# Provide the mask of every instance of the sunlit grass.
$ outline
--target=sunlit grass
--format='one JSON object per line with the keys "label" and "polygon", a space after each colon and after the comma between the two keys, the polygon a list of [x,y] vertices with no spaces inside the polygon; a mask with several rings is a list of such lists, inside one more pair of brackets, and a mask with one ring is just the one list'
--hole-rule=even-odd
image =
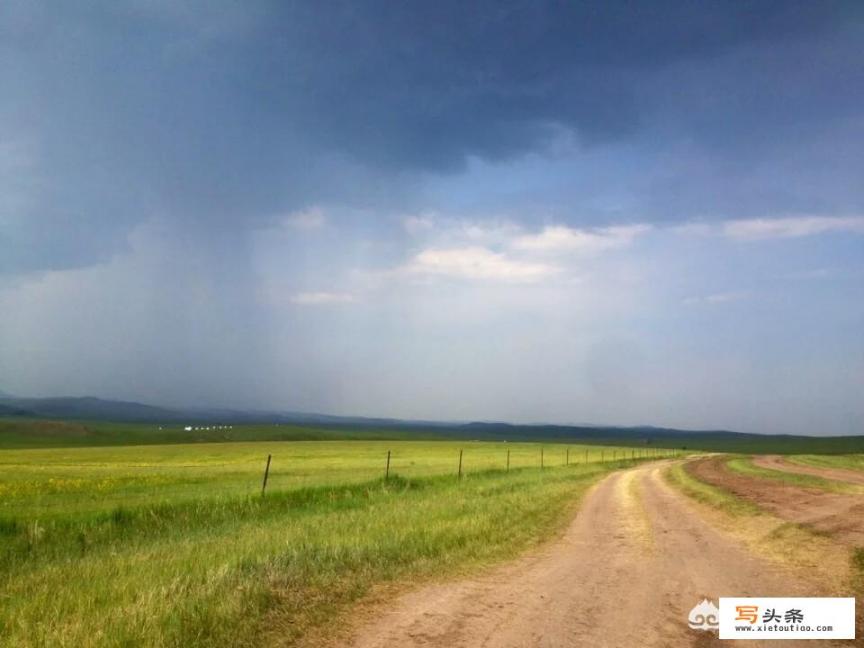
{"label": "sunlit grass", "polygon": [[[6,489],[0,526],[0,640],[11,646],[257,646],[273,635],[287,640],[331,618],[379,582],[441,576],[509,557],[556,531],[585,490],[607,471],[632,464],[628,461],[609,462],[612,449],[544,445],[544,469],[540,469],[540,446],[534,444],[348,441],[344,442],[267,443],[0,452],[1,486]],[[259,495],[266,454],[274,455],[267,497]],[[383,480],[387,449],[391,451],[391,478]],[[463,479],[457,479],[459,449],[463,449]],[[567,449],[571,465],[564,466]]]}
{"label": "sunlit grass", "polygon": [[268,492],[326,484],[360,483],[384,476],[387,452],[391,451],[391,471],[406,477],[457,474],[460,450],[465,473],[506,467],[509,452],[511,468],[539,467],[541,450],[546,467],[572,463],[607,461],[634,451],[611,447],[544,444],[421,441],[302,441],[294,442],[211,443],[90,448],[42,449],[0,451],[0,518],[11,515],[21,517],[81,514],[109,510],[115,507],[230,495],[254,495],[260,491],[267,455],[273,456],[268,484]]}

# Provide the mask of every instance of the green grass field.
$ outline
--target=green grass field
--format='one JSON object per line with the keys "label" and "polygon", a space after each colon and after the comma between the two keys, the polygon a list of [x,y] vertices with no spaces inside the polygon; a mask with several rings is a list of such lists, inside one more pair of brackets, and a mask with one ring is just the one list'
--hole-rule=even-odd
{"label": "green grass field", "polygon": [[801,437],[758,435],[729,435],[695,432],[676,437],[664,436],[663,431],[646,429],[633,436],[621,436],[613,430],[588,437],[568,428],[544,426],[494,426],[490,429],[434,427],[349,427],[343,426],[270,424],[238,425],[230,429],[216,429],[209,424],[187,432],[181,424],[138,423],[78,420],[66,421],[20,417],[0,417],[0,448],[22,448],[98,447],[132,445],[155,445],[192,443],[318,440],[385,440],[490,441],[572,443],[626,447],[636,446],[675,449],[682,451],[705,451],[743,454],[846,455],[864,452],[864,436],[844,437]]}
{"label": "green grass field", "polygon": [[96,447],[138,445],[161,445],[179,443],[214,443],[256,441],[342,440],[350,439],[363,440],[389,439],[396,440],[424,440],[439,439],[436,435],[419,431],[404,432],[390,429],[386,430],[313,427],[279,424],[236,425],[229,429],[217,429],[213,426],[195,426],[203,429],[184,430],[185,426],[178,424],[135,423],[102,421],[66,421],[47,419],[34,419],[19,417],[0,418],[0,448],[41,448]]}
{"label": "green grass field", "polygon": [[[544,470],[540,468],[540,444],[345,440],[0,450],[0,644],[11,646],[234,646],[266,644],[273,637],[288,640],[325,621],[379,583],[440,576],[503,559],[552,534],[588,487],[609,470],[631,464],[629,460],[610,461],[613,450],[620,459],[623,449],[566,445],[543,445]],[[259,495],[266,455],[273,456],[267,496]],[[391,451],[391,479],[383,481],[387,449]],[[456,479],[460,448],[463,452],[463,480]],[[511,470],[504,471],[509,449]],[[563,465],[569,449],[571,465]]]}
{"label": "green grass field", "polygon": [[[150,424],[0,419],[0,646],[253,646],[290,642],[311,629],[332,623],[335,616],[380,584],[449,576],[506,559],[555,533],[588,488],[607,472],[671,453],[658,447],[559,443],[527,443],[440,439],[430,433],[333,429],[279,425],[236,426],[230,430],[193,430]],[[699,483],[678,465],[668,473],[671,481],[698,499],[742,514],[753,513],[721,491]],[[260,494],[267,455],[273,455],[266,496]],[[764,471],[739,458],[733,469]],[[817,462],[829,459],[813,455],[795,460]],[[388,450],[390,454],[390,479],[384,479]],[[456,478],[461,450],[463,479]],[[833,466],[851,460],[832,456]]]}
{"label": "green grass field", "polygon": [[192,499],[250,496],[260,493],[267,455],[273,455],[268,482],[269,493],[311,486],[352,484],[371,481],[384,476],[388,450],[391,454],[391,473],[410,478],[457,474],[460,450],[465,474],[506,467],[509,452],[511,468],[540,467],[541,447],[545,467],[564,465],[569,453],[570,463],[595,462],[633,453],[618,447],[535,444],[417,441],[299,441],[295,442],[249,442],[20,450],[0,450],[0,518],[11,516],[21,518],[61,516],[65,518],[144,504],[175,503]]}

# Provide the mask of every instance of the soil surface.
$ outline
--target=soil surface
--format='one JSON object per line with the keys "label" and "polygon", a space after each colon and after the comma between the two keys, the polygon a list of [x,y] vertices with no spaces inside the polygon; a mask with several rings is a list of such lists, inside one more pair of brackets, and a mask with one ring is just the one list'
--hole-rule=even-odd
{"label": "soil surface", "polygon": [[776,455],[762,455],[754,457],[754,465],[770,469],[806,475],[815,476],[835,481],[853,484],[864,485],[864,472],[848,469],[812,466],[799,464],[788,461],[784,458]]}
{"label": "soil surface", "polygon": [[740,497],[756,504],[781,519],[801,524],[814,531],[829,534],[833,540],[851,546],[864,546],[864,495],[828,492],[817,489],[800,487],[774,480],[742,475],[729,469],[721,458],[708,458],[689,463],[686,469],[699,480],[725,489]]}
{"label": "soil surface", "polygon": [[[694,505],[663,482],[658,463],[611,474],[585,496],[581,509],[562,537],[511,563],[474,578],[422,587],[384,605],[360,613],[337,645],[357,648],[416,647],[434,648],[609,647],[729,646],[737,643],[717,640],[716,633],[688,629],[687,618],[692,607],[707,597],[716,603],[720,596],[825,596],[820,586],[778,566],[755,557],[700,518]],[[737,642],[746,646],[780,647],[793,643],[775,640]],[[845,645],[839,642],[809,641],[807,646]]]}

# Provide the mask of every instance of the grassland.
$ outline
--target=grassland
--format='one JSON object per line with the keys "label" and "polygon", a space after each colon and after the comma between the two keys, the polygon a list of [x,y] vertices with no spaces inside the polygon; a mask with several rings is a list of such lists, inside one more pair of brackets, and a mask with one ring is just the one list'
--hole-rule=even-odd
{"label": "grassland", "polygon": [[[656,447],[625,448],[592,440],[592,445],[446,440],[431,431],[353,430],[277,425],[236,426],[232,429],[192,430],[155,424],[0,419],[0,646],[240,646],[288,644],[309,630],[323,624],[380,585],[448,576],[510,557],[555,533],[587,489],[609,471],[668,453]],[[759,515],[723,490],[703,484],[675,465],[668,479],[697,500],[750,519]],[[267,455],[273,456],[266,497],[261,497],[261,480]],[[762,470],[737,457],[744,470]],[[456,479],[461,450],[463,479]],[[383,479],[389,450],[390,478]]]}
{"label": "grassland", "polygon": [[[534,444],[348,440],[59,448],[0,450],[0,644],[11,646],[234,646],[286,643],[326,620],[378,584],[445,575],[504,559],[552,534],[587,488],[606,472],[632,463],[611,460],[613,448],[543,445],[544,469],[539,468],[541,446]],[[266,498],[259,494],[266,455],[274,455]],[[383,480],[387,449],[391,451],[391,479]],[[463,479],[456,478],[460,448],[463,452]],[[504,470],[509,450],[511,471]],[[571,465],[563,465],[569,449]]]}
{"label": "grassland", "polygon": [[138,423],[99,421],[67,421],[18,417],[0,417],[0,448],[41,448],[97,447],[137,445],[152,445],[257,441],[342,440],[374,440],[379,439],[402,440],[428,440],[441,438],[431,432],[411,431],[314,427],[279,424],[234,425],[229,429],[208,424],[195,426],[191,431],[185,431],[185,425],[177,424]]}
{"label": "grassland", "polygon": [[249,442],[20,450],[0,451],[0,517],[81,517],[92,513],[145,504],[173,503],[195,499],[258,495],[268,454],[273,456],[268,482],[269,492],[315,486],[352,484],[372,481],[384,475],[388,450],[391,452],[391,472],[407,478],[457,474],[460,450],[465,474],[506,467],[508,454],[511,468],[539,467],[542,448],[545,467],[564,465],[568,456],[571,463],[597,462],[623,456],[625,449],[595,446],[416,441],[299,441],[295,442]]}
{"label": "grassland", "polygon": [[826,437],[810,436],[756,435],[721,437],[694,433],[682,438],[672,438],[659,435],[654,439],[655,445],[690,451],[704,451],[746,455],[759,454],[799,455],[847,455],[864,452],[864,436]]}
{"label": "grassland", "polygon": [[512,426],[500,424],[481,424],[464,427],[452,426],[375,426],[262,424],[235,425],[231,430],[203,423],[188,431],[179,423],[141,423],[80,420],[63,421],[0,415],[0,448],[21,448],[90,447],[227,442],[316,440],[457,440],[566,443],[676,449],[680,451],[704,451],[747,454],[824,455],[847,455],[864,452],[864,436],[846,437],[810,437],[743,435],[725,432],[692,432],[669,436],[663,429],[645,428],[628,429],[556,426]]}

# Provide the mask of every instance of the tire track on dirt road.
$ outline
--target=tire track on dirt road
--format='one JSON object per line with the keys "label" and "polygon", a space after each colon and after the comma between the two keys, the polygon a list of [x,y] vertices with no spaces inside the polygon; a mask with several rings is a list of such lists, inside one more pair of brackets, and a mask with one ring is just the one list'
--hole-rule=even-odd
{"label": "tire track on dirt road", "polygon": [[[695,601],[707,598],[715,601],[724,596],[810,596],[829,595],[820,584],[802,579],[801,575],[750,553],[738,543],[715,529],[699,516],[692,504],[677,493],[662,478],[660,468],[654,467],[642,472],[643,499],[647,515],[652,521],[656,542],[663,549],[658,554],[654,568],[666,574],[667,579],[663,591],[668,625],[684,618]],[[737,642],[718,640],[714,634],[697,633],[691,644],[700,646],[729,645]],[[771,640],[766,642],[743,641],[740,645],[767,646],[800,645],[796,642]],[[812,641],[813,646],[843,645],[836,642]]]}
{"label": "tire track on dirt road", "polygon": [[[413,647],[436,648],[560,648],[568,646],[613,647],[641,646],[652,647],[721,645],[715,634],[688,629],[687,618],[690,609],[704,598],[716,600],[720,595],[752,595],[775,596],[819,595],[820,587],[750,554],[699,518],[692,506],[662,481],[658,463],[615,473],[603,479],[585,497],[580,511],[561,538],[521,558],[478,577],[422,587],[357,620],[350,635],[338,643],[356,648]],[[746,646],[783,646],[785,641],[747,641]],[[809,646],[836,645],[828,642],[810,641]]]}

